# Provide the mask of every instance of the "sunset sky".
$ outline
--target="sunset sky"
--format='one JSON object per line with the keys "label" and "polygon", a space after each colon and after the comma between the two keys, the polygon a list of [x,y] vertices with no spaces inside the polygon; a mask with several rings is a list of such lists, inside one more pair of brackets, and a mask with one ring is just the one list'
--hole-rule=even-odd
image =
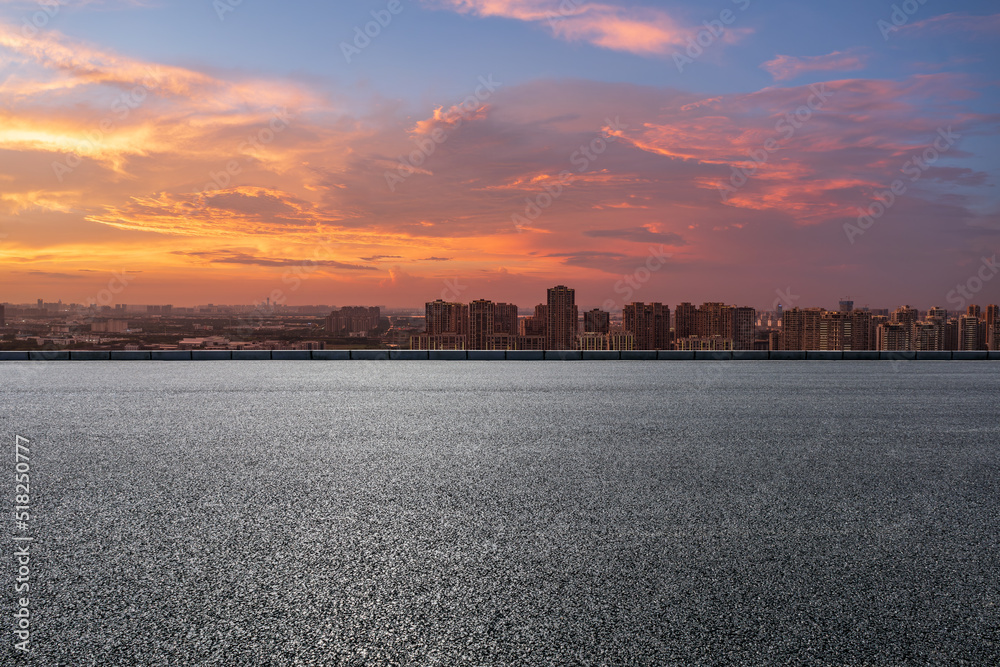
{"label": "sunset sky", "polygon": [[[574,287],[583,308],[630,301],[722,301],[768,309],[774,304],[834,307],[839,296],[876,307],[949,305],[945,296],[1000,251],[1000,16],[996,2],[770,1],[397,0],[280,3],[261,0],[0,0],[0,302],[85,301],[123,273],[129,278],[114,298],[123,303],[253,303],[276,294],[286,304],[418,306],[439,297],[465,302],[482,297],[532,306],[556,283]],[[1000,302],[1000,276],[982,283],[981,304]]]}

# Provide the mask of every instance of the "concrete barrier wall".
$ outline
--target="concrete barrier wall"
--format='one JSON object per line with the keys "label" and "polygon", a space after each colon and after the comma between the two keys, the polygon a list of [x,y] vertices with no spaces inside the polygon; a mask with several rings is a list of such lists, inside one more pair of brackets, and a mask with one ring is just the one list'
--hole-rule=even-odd
{"label": "concrete barrier wall", "polygon": [[987,360],[1000,361],[1000,351],[850,351],[838,352],[816,351],[683,351],[669,350],[597,351],[546,351],[528,350],[516,351],[458,350],[368,350],[246,350],[90,351],[84,350],[0,351],[0,361],[148,361],[267,360],[388,360],[553,361],[756,361],[859,361],[864,360],[903,361],[982,361]]}

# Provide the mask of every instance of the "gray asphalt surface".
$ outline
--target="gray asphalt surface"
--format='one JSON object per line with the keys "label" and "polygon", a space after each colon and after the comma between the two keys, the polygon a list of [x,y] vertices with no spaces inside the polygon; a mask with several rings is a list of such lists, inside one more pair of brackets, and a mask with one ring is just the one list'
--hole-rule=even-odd
{"label": "gray asphalt surface", "polygon": [[53,362],[0,364],[0,419],[6,504],[14,503],[14,436],[30,438],[32,519],[26,532],[4,522],[3,608],[15,610],[13,536],[31,535],[31,653],[20,655],[10,631],[3,636],[4,664],[143,665],[551,665],[782,664],[847,665],[1000,664],[1000,364],[968,362],[390,362]]}

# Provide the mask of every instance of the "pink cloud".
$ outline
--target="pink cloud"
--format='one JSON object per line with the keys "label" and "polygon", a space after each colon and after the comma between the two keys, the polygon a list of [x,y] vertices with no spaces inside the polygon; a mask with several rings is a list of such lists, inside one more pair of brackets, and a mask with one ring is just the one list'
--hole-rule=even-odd
{"label": "pink cloud", "polygon": [[818,56],[799,57],[784,55],[779,55],[774,59],[764,63],[761,67],[767,71],[778,81],[792,79],[797,77],[804,73],[818,71],[852,71],[864,69],[867,61],[867,56],[836,51],[829,54]]}
{"label": "pink cloud", "polygon": [[[0,167],[0,211],[9,237],[0,247],[0,264],[22,256],[31,271],[62,272],[99,265],[148,268],[143,281],[164,283],[165,300],[247,300],[267,293],[288,267],[319,254],[315,281],[306,281],[295,299],[320,303],[349,294],[351,300],[409,306],[440,295],[446,278],[469,286],[462,298],[493,298],[528,305],[544,297],[544,287],[566,281],[589,305],[616,298],[614,283],[645,264],[650,248],[670,246],[671,259],[636,296],[649,300],[720,299],[771,304],[774,286],[787,284],[786,271],[806,277],[796,290],[823,289],[825,267],[843,266],[845,251],[856,253],[857,280],[867,285],[895,284],[889,278],[922,262],[951,262],[951,249],[969,246],[957,235],[982,221],[978,200],[991,195],[989,175],[967,167],[964,142],[931,167],[858,246],[848,246],[840,226],[899,176],[902,165],[934,139],[938,126],[952,124],[963,137],[995,133],[995,125],[968,109],[976,88],[969,79],[949,74],[921,75],[897,81],[855,79],[826,82],[833,96],[788,137],[777,124],[802,107],[813,93],[809,87],[781,87],[712,97],[665,88],[604,82],[547,80],[509,86],[465,116],[446,99],[420,110],[399,107],[351,116],[308,90],[289,90],[281,80],[263,87],[263,99],[310,99],[272,141],[251,150],[242,144],[268,126],[270,109],[240,102],[243,82],[187,70],[178,71],[110,131],[60,185],[50,165],[64,156],[66,141],[96,129],[108,112],[90,99],[118,81],[130,89],[144,69],[112,53],[60,50],[58,35],[42,52],[17,44],[21,70],[50,75],[59,92],[19,89],[18,103],[0,114],[0,145],[9,157]],[[441,128],[448,136],[393,193],[383,175],[417,147],[422,135]],[[721,202],[718,189],[771,138],[780,146],[738,192]],[[357,257],[391,257],[394,268],[356,269]],[[524,215],[528,200],[545,204],[529,223],[515,226],[512,214]],[[238,168],[215,190],[205,184],[234,160]],[[581,167],[580,150],[599,139],[605,146]],[[761,284],[772,285],[756,299],[750,291]],[[609,119],[620,119],[620,130],[608,133]],[[131,299],[155,299],[153,290]],[[122,156],[120,164],[96,158]]]}
{"label": "pink cloud", "polygon": [[[429,4],[480,17],[501,17],[545,25],[555,37],[570,42],[586,42],[602,48],[645,56],[664,56],[687,44],[688,39],[702,26],[687,26],[663,10],[647,7],[627,7],[611,4],[591,2],[574,2],[566,0],[425,0]],[[727,30],[721,41],[731,42],[750,30],[745,28]]]}

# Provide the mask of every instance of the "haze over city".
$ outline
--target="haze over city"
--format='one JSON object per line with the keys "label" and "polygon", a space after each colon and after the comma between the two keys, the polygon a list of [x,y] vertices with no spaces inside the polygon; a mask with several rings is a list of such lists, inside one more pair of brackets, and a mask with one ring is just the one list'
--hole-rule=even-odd
{"label": "haze over city", "polygon": [[[4,101],[0,146],[0,302],[83,301],[105,290],[116,272],[133,277],[113,303],[260,303],[279,290],[285,304],[371,304],[415,308],[451,289],[445,300],[490,299],[529,306],[554,283],[573,284],[584,308],[631,301],[727,301],[769,310],[782,293],[830,308],[849,295],[860,305],[959,308],[946,297],[981,272],[1000,246],[996,69],[1000,17],[993,2],[808,3],[737,0],[716,3],[440,0],[297,4],[276,11],[270,3],[194,0],[164,3],[129,0],[42,3],[8,0],[0,4],[0,89]],[[1000,281],[980,280],[975,302],[996,303]],[[636,284],[627,300],[621,285]]]}

